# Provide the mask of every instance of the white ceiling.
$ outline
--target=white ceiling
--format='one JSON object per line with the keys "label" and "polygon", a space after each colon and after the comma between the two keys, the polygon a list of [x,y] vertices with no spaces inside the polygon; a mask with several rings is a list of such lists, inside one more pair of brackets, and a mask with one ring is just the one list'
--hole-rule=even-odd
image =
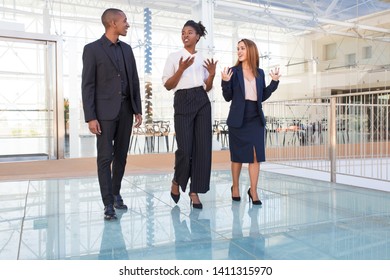
{"label": "white ceiling", "polygon": [[[271,27],[274,31],[292,34],[297,36],[306,34],[323,33],[333,34],[345,36],[362,37],[390,42],[390,0],[272,0],[268,1],[260,0],[160,0],[123,0],[123,2],[133,6],[141,6],[146,7],[163,12],[177,12],[185,14],[190,14],[193,7],[199,5],[200,1],[211,1],[214,5],[214,19],[221,21],[225,21],[227,25],[233,21],[237,24],[256,24]],[[119,1],[112,0],[112,2],[118,3]]]}
{"label": "white ceiling", "polygon": [[[390,0],[268,0],[146,0],[47,0],[40,2],[46,2],[46,5],[60,7],[64,10],[68,9],[72,12],[76,11],[79,17],[83,13],[87,15],[91,9],[104,8],[111,5],[115,6],[119,5],[124,7],[129,6],[142,12],[143,8],[147,7],[160,16],[170,18],[177,18],[177,13],[184,15],[190,15],[194,7],[198,6],[201,1],[211,2],[214,6],[214,19],[219,25],[234,26],[249,24],[254,25],[256,29],[270,29],[275,32],[297,36],[317,34],[322,33],[356,37],[390,42]],[[31,7],[38,0],[14,0],[18,8],[22,6]],[[0,10],[5,12],[9,10],[0,5]],[[17,12],[21,13],[32,13],[24,9]],[[92,20],[86,16],[85,21]]]}

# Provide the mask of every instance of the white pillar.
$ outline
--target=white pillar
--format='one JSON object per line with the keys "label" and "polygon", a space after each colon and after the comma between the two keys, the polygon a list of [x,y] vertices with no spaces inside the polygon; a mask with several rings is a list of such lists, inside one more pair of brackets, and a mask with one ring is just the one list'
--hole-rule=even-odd
{"label": "white pillar", "polygon": [[[200,0],[198,5],[194,6],[192,10],[192,19],[196,22],[201,21],[204,26],[205,26],[207,33],[205,38],[201,38],[197,45],[197,50],[202,52],[202,54],[205,59],[209,58],[213,58],[215,53],[214,36],[213,22],[214,16],[215,0]],[[212,126],[214,123],[215,100],[214,95],[214,89],[212,88],[208,93],[209,98],[211,103],[212,117]],[[213,139],[213,150],[221,150],[221,146],[219,142]],[[219,86],[220,81],[214,80],[214,85]]]}
{"label": "white pillar", "polygon": [[234,66],[237,60],[237,53],[236,48],[237,50],[237,44],[240,39],[242,39],[243,38],[239,38],[238,33],[238,24],[236,21],[234,24],[234,28],[232,36],[232,61],[231,65]]}
{"label": "white pillar", "polygon": [[[69,92],[66,94],[69,98],[69,136],[70,158],[75,158],[81,156],[80,147],[79,124],[85,125],[83,117],[80,113],[82,111],[81,104],[82,106],[81,97],[81,89],[80,89],[77,75],[77,71],[69,71]],[[78,69],[79,63],[78,57],[74,55],[70,55],[68,61],[69,69]],[[68,38],[69,53],[77,53],[78,50],[77,39]]]}
{"label": "white pillar", "polygon": [[45,7],[43,10],[43,33],[46,34],[50,34],[51,24],[51,17],[50,12],[48,7]]}
{"label": "white pillar", "polygon": [[199,42],[197,48],[202,51],[202,53],[205,58],[210,58],[214,56],[215,49],[214,42],[214,33],[213,28],[214,14],[215,0],[200,0],[198,5],[194,6],[192,10],[192,19],[197,22],[201,21],[206,28],[207,33],[206,38],[202,38]]}

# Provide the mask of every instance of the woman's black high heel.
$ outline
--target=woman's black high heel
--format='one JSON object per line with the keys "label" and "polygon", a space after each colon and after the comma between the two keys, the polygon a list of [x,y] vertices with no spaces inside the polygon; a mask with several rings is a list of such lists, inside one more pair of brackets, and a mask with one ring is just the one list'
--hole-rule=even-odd
{"label": "woman's black high heel", "polygon": [[259,200],[254,201],[250,192],[250,189],[248,189],[249,202],[252,201],[252,204],[255,205],[262,205],[262,202]]}
{"label": "woman's black high heel", "polygon": [[198,197],[197,193],[189,193],[190,201],[190,207],[192,204],[193,208],[200,209],[204,208],[203,207],[202,203],[201,202],[197,203],[194,203],[192,199],[192,196],[196,196]]}
{"label": "woman's black high heel", "polygon": [[178,187],[179,193],[179,194],[175,194],[171,192],[171,193],[170,193],[173,200],[176,204],[177,204],[180,198],[180,190],[178,183],[174,180],[172,180],[172,185],[174,185]]}
{"label": "woman's black high heel", "polygon": [[[240,201],[241,199],[241,197],[240,196],[236,197],[235,198],[232,194],[232,200],[235,201]],[[233,185],[231,188],[231,193],[233,193]]]}

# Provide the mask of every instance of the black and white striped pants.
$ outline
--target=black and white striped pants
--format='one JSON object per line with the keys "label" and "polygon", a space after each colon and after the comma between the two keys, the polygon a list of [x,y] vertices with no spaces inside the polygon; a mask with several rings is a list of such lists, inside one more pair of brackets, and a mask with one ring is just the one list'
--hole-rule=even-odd
{"label": "black and white striped pants", "polygon": [[206,193],[209,189],[210,185],[211,167],[212,143],[211,105],[207,93],[203,87],[198,87],[194,88],[175,91],[174,102],[174,122],[177,145],[177,149],[175,153],[175,170],[174,179],[181,187],[184,193],[189,180],[191,178],[190,188],[190,192],[199,193]]}

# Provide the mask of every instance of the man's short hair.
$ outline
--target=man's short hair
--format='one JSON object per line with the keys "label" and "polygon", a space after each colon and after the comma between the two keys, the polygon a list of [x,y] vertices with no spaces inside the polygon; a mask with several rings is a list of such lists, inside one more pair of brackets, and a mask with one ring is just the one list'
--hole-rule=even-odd
{"label": "man's short hair", "polygon": [[109,27],[109,23],[113,20],[114,20],[115,16],[116,16],[121,13],[123,13],[123,11],[119,9],[113,8],[109,8],[104,11],[101,17],[102,24],[103,24],[105,28],[107,28]]}

